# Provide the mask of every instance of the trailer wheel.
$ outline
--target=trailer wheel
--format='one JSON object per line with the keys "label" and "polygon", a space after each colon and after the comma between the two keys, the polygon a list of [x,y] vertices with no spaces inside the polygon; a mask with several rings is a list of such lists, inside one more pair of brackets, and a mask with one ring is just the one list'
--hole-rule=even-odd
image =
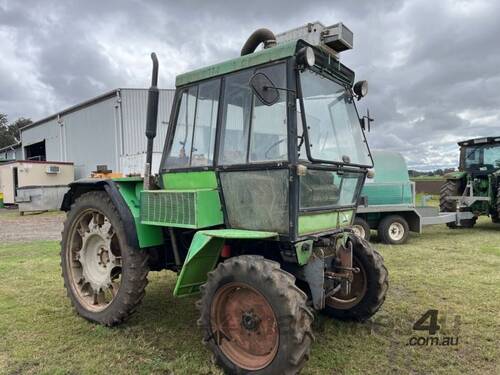
{"label": "trailer wheel", "polygon": [[388,272],[385,266],[382,256],[372,247],[370,243],[356,236],[353,242],[353,266],[359,268],[360,272],[354,274],[349,295],[344,295],[339,292],[333,296],[326,299],[324,313],[334,318],[345,320],[364,321],[368,319],[377,312],[384,302],[388,288]]}
{"label": "trailer wheel", "polygon": [[409,226],[406,220],[402,216],[396,215],[391,215],[383,218],[379,224],[378,229],[378,234],[381,242],[388,244],[402,244],[406,242],[408,238],[409,234]]}
{"label": "trailer wheel", "polygon": [[148,258],[145,252],[131,247],[126,243],[124,225],[114,205],[106,193],[102,191],[93,191],[84,194],[75,201],[67,215],[62,234],[61,249],[61,264],[64,283],[69,298],[77,313],[88,320],[109,326],[119,324],[128,318],[142,301],[147,283],[148,268],[147,264]]}
{"label": "trailer wheel", "polygon": [[208,274],[208,281],[201,288],[202,296],[197,305],[201,313],[198,323],[204,333],[203,341],[213,353],[215,362],[229,374],[297,374],[305,364],[309,357],[310,347],[313,341],[312,328],[313,315],[306,304],[306,295],[295,284],[295,277],[282,270],[277,262],[271,261],[259,256],[237,256],[219,264],[217,268]]}
{"label": "trailer wheel", "polygon": [[364,219],[359,217],[355,217],[352,227],[353,233],[369,242],[371,234],[370,231],[370,227],[368,224]]}

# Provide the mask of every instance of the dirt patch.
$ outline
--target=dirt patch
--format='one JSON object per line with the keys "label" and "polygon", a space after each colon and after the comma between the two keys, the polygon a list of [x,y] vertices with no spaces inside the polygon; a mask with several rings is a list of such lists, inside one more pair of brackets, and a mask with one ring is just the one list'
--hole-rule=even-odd
{"label": "dirt patch", "polygon": [[27,214],[20,216],[18,210],[12,210],[0,209],[0,242],[4,243],[9,242],[26,242],[40,240],[59,240],[61,235],[65,214],[62,212],[52,212],[37,214]]}
{"label": "dirt patch", "polygon": [[416,191],[417,193],[421,193],[434,194],[439,195],[441,187],[445,182],[445,180],[417,180],[415,181],[416,185]]}

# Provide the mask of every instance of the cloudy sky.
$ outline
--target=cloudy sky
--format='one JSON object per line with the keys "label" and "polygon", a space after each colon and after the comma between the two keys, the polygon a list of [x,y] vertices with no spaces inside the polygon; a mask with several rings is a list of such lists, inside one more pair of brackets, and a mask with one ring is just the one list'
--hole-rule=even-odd
{"label": "cloudy sky", "polygon": [[175,75],[199,67],[237,56],[248,35],[257,28],[266,26],[277,33],[317,19],[327,25],[342,21],[354,32],[354,49],[343,54],[342,61],[355,70],[358,79],[368,79],[370,89],[369,94],[360,104],[360,113],[368,107],[375,120],[369,138],[371,148],[396,150],[404,154],[411,167],[419,169],[456,166],[458,157],[456,141],[477,136],[499,135],[500,117],[500,1],[435,1],[372,0],[366,1],[245,1],[193,0],[189,1],[89,0],[76,1],[36,0],[0,0],[0,112],[7,113],[11,120],[23,115],[36,120],[116,87],[148,87],[150,68],[149,52],[156,51],[160,60],[160,81],[163,88],[173,88]]}

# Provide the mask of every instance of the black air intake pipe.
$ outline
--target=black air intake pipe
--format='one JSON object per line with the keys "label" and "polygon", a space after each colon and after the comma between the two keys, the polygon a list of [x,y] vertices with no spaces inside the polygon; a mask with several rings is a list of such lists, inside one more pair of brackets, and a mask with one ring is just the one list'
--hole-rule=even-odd
{"label": "black air intake pipe", "polygon": [[241,52],[241,56],[247,55],[253,53],[258,46],[262,43],[264,44],[264,48],[272,47],[276,45],[276,38],[273,32],[265,28],[261,28],[252,33],[243,46]]}

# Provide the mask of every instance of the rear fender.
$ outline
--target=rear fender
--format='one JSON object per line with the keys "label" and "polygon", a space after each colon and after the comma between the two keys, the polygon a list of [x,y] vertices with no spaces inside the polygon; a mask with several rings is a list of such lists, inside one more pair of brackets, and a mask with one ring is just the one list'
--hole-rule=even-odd
{"label": "rear fender", "polygon": [[61,211],[69,211],[72,205],[78,197],[90,191],[105,191],[108,195],[115,206],[125,226],[126,240],[128,245],[135,248],[144,248],[163,244],[163,234],[161,228],[142,224],[140,221],[140,208],[138,194],[142,186],[142,182],[137,179],[131,180],[122,179],[118,181],[98,179],[82,179],[69,184],[70,189],[65,195],[61,207]]}

